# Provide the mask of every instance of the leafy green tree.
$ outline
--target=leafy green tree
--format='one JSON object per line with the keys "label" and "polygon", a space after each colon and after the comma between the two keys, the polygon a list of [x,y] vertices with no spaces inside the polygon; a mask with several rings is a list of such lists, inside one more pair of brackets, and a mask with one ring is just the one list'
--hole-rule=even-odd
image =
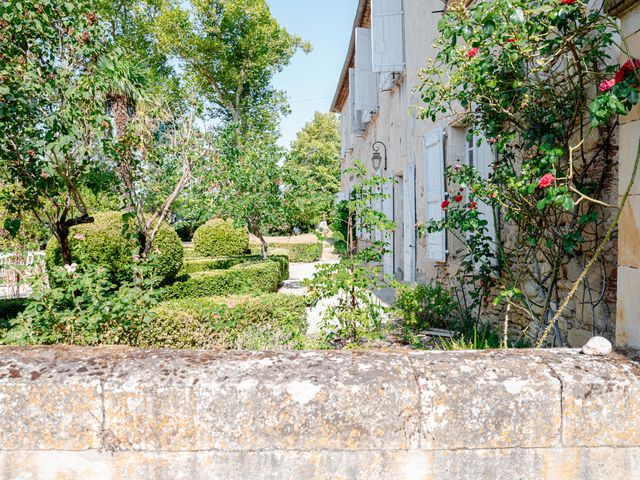
{"label": "leafy green tree", "polygon": [[275,142],[279,120],[289,110],[283,93],[274,88],[271,82],[274,76],[284,68],[298,49],[309,50],[310,46],[299,37],[288,33],[272,16],[265,0],[194,0],[167,4],[160,14],[156,23],[156,32],[161,48],[178,61],[208,101],[219,128],[218,148],[221,161],[212,168],[210,191],[215,195],[220,213],[246,224],[249,231],[261,239],[263,255],[266,255],[267,245],[264,236],[265,229],[281,211],[281,170],[279,163],[283,155]]}
{"label": "leafy green tree", "polygon": [[334,114],[316,112],[313,119],[304,126],[297,136],[286,159],[285,166],[288,172],[289,183],[286,187],[286,194],[295,212],[291,222],[295,225],[301,226],[307,229],[315,227],[320,219],[327,221],[334,209],[335,197],[340,189],[340,158],[341,142],[340,125],[338,117]]}
{"label": "leafy green tree", "polygon": [[248,231],[260,239],[262,256],[266,259],[268,246],[264,237],[267,227],[283,221],[285,208],[281,189],[282,181],[282,170],[279,163],[284,153],[282,148],[277,145],[275,135],[247,133],[239,146],[235,130],[231,126],[218,138],[219,156],[211,174],[213,201],[219,216],[231,218],[237,222],[246,224]]}
{"label": "leafy green tree", "polygon": [[176,1],[165,6],[158,17],[155,29],[160,46],[166,52],[179,60],[189,74],[193,76],[199,88],[213,106],[215,116],[223,121],[243,125],[251,124],[255,130],[265,125],[270,128],[274,121],[286,108],[283,95],[270,84],[273,77],[285,67],[299,48],[309,50],[310,46],[299,37],[288,33],[272,16],[265,0],[193,0],[189,2]]}
{"label": "leafy green tree", "polygon": [[[382,318],[385,308],[373,296],[373,291],[393,283],[391,279],[382,273],[383,256],[388,253],[391,233],[395,228],[395,223],[383,213],[370,206],[389,196],[382,193],[384,184],[393,180],[379,176],[367,177],[366,169],[362,162],[356,161],[355,167],[346,171],[356,177],[352,198],[345,203],[347,214],[347,254],[341,257],[339,263],[320,265],[311,280],[307,282],[310,303],[315,304],[322,300],[329,300],[329,306],[324,314],[324,332],[329,340],[337,339],[347,342],[353,342],[364,336],[380,333]],[[378,231],[382,234],[380,238],[359,246],[355,236],[355,224],[361,234],[369,234],[373,237]]]}
{"label": "leafy green tree", "polygon": [[4,179],[3,202],[11,214],[26,210],[37,217],[60,242],[64,262],[70,262],[68,239],[70,227],[92,221],[81,194],[81,188],[90,176],[103,168],[103,164],[97,161],[106,135],[106,120],[101,99],[101,86],[95,76],[97,65],[104,52],[103,31],[91,2],[80,0],[74,2],[32,1],[11,1],[0,3],[0,132],[0,174]]}

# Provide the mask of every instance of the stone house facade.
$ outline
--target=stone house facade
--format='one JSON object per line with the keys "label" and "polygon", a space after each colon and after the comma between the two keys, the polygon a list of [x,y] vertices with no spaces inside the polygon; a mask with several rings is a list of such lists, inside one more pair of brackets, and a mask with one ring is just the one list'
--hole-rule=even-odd
{"label": "stone house facade", "polygon": [[[384,272],[404,282],[425,282],[442,279],[457,269],[459,245],[451,233],[443,232],[421,236],[417,235],[416,224],[431,219],[440,219],[444,214],[440,205],[446,194],[445,170],[448,165],[467,164],[475,166],[482,175],[488,176],[495,156],[488,144],[468,141],[466,128],[447,117],[434,122],[419,119],[415,111],[422,101],[415,88],[420,82],[419,73],[429,58],[434,58],[437,52],[433,46],[438,34],[437,25],[446,2],[439,0],[360,0],[356,13],[352,36],[331,109],[342,116],[342,172],[351,167],[356,159],[362,161],[370,173],[392,178],[396,181],[387,187],[389,197],[379,206],[397,225],[390,244],[391,253],[384,259]],[[640,189],[637,185],[620,229],[620,258],[614,241],[607,247],[605,261],[591,273],[589,285],[594,292],[602,292],[602,301],[593,307],[585,308],[579,293],[561,321],[555,345],[581,346],[596,333],[613,339],[616,335],[616,291],[624,298],[623,310],[636,313],[630,323],[639,324],[640,295],[629,290],[640,290],[640,246],[630,238],[640,239]],[[636,108],[629,118],[622,119],[619,135],[621,171],[619,180],[615,147],[604,199],[614,204],[619,188],[623,189],[630,171],[640,130],[640,107]],[[639,1],[618,1],[607,5],[611,12],[619,17],[636,55],[640,56],[638,40],[640,22]],[[563,267],[561,289],[566,292],[581,270],[580,265],[569,263]],[[623,344],[640,346],[640,324],[633,335],[626,330],[618,330],[618,340]],[[342,198],[349,196],[354,184],[354,176],[342,173]],[[376,172],[371,160],[374,149],[381,151],[384,160]],[[516,317],[513,322],[514,331],[522,331],[528,321]],[[493,312],[497,321],[501,312]]]}

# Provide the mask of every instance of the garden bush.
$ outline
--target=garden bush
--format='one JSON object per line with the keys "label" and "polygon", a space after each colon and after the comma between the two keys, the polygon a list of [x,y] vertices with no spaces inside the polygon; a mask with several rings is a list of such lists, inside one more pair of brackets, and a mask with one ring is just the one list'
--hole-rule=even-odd
{"label": "garden bush", "polygon": [[[288,256],[290,262],[305,263],[317,262],[321,259],[323,251],[323,242],[314,242],[312,243],[269,243],[269,254],[284,254]],[[260,254],[260,245],[256,244],[251,244],[251,254]]]}
{"label": "garden bush", "polygon": [[29,299],[2,299],[0,302],[0,340],[6,330],[7,331],[11,326],[11,321],[17,317],[21,313],[25,310],[29,302]]}
{"label": "garden bush", "polygon": [[218,257],[240,255],[245,254],[248,248],[249,240],[248,232],[245,229],[234,227],[230,221],[214,218],[197,229],[193,237],[194,250],[197,255],[204,257]]}
{"label": "garden bush", "polygon": [[[238,265],[249,263],[262,262],[262,257],[258,255],[246,255],[244,256],[239,256],[216,258],[190,258],[186,259],[182,272],[188,274],[192,273],[216,270],[226,270]],[[280,270],[281,280],[286,280],[289,276],[289,258],[285,255],[271,255],[268,260],[277,262],[280,266]]]}
{"label": "garden bush", "polygon": [[408,286],[404,285],[399,288],[395,305],[396,309],[402,317],[407,328],[412,331],[418,331],[433,328],[452,328],[458,313],[458,304],[449,292],[436,282],[432,284],[418,284],[414,286]]}
{"label": "garden bush", "polygon": [[263,293],[276,292],[283,278],[282,262],[270,260],[265,261],[239,264],[228,269],[195,272],[181,277],[173,284],[165,288],[163,295],[163,299],[174,299],[232,295],[237,294]]}
{"label": "garden bush", "polygon": [[302,344],[307,327],[304,297],[289,295],[268,294],[255,297],[243,296],[199,298],[197,302],[187,299],[162,302],[154,308],[154,318],[141,335],[140,344],[144,347],[158,348],[266,350],[299,348]]}
{"label": "garden bush", "polygon": [[141,283],[125,283],[118,286],[112,283],[108,271],[93,265],[86,265],[82,267],[58,268],[49,273],[49,282],[40,277],[33,282],[33,293],[23,311],[9,321],[2,338],[2,343],[21,345],[61,344],[82,345],[120,344],[136,346],[138,335],[148,322],[150,309],[156,304],[156,292],[148,281]]}
{"label": "garden bush", "polygon": [[[139,244],[133,233],[133,223],[125,220],[122,212],[105,212],[96,214],[94,223],[80,225],[72,228],[69,241],[74,262],[95,265],[105,268],[108,272],[112,282],[119,284],[132,280],[137,255],[140,249]],[[182,266],[184,253],[181,241],[173,229],[167,224],[163,224],[157,234],[148,261],[151,276],[160,276],[165,283],[173,280]],[[47,245],[46,254],[47,267],[49,271],[63,264],[60,248],[56,239],[52,238]]]}

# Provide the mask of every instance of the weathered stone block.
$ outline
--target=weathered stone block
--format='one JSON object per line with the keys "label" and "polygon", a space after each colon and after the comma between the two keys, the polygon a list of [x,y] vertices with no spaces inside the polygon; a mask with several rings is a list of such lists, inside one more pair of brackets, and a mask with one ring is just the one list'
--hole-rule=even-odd
{"label": "weathered stone block", "polygon": [[616,318],[616,345],[621,347],[636,348],[640,349],[640,269],[631,267],[621,266],[618,269],[618,296]]}
{"label": "weathered stone block", "polygon": [[[624,208],[620,219],[619,228],[619,257],[618,264],[622,266],[640,268],[640,195],[633,195],[628,198],[628,202]],[[638,128],[640,128],[640,122],[638,122]],[[640,177],[637,182],[640,183]]]}
{"label": "weathered stone block", "polygon": [[2,423],[0,430],[0,450],[25,449],[51,449],[80,450],[99,448],[101,442],[102,412],[102,383],[110,371],[112,357],[109,349],[38,348],[0,348],[0,416]]}
{"label": "weathered stone block", "polygon": [[[629,183],[640,140],[640,120],[637,120],[621,125],[620,130],[619,169],[619,195],[623,195]],[[640,178],[637,178],[631,190],[632,194],[636,195],[640,194]]]}
{"label": "weathered stone block", "polygon": [[599,357],[582,354],[574,350],[554,356],[545,355],[545,360],[562,384],[562,444],[567,447],[627,447],[640,445],[640,429],[638,425],[640,418],[640,366],[617,354],[612,354],[607,357]]}
{"label": "weathered stone block", "polygon": [[200,449],[246,450],[261,449],[304,449],[327,448],[352,450],[366,448],[408,449],[416,445],[419,424],[418,397],[411,367],[404,355],[396,353],[307,352],[303,353],[224,353],[156,351],[152,353],[133,353],[120,362],[105,385],[105,423],[114,449],[157,450],[190,450],[195,444]]}
{"label": "weathered stone block", "polygon": [[428,355],[417,353],[408,355],[416,371],[421,397],[424,442],[421,448],[432,449],[444,449],[475,448],[552,447],[560,444],[561,409],[560,383],[543,361],[542,357],[534,353],[493,351],[480,354],[476,352],[433,352]]}

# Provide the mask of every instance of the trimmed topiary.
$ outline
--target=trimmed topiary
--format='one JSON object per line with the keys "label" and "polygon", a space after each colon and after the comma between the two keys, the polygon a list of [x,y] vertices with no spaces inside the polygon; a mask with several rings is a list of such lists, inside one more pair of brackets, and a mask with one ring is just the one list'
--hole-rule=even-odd
{"label": "trimmed topiary", "polygon": [[302,296],[275,294],[254,296],[204,297],[195,302],[189,299],[166,301],[155,306],[153,321],[148,323],[139,336],[139,346],[149,348],[208,349],[277,350],[297,348],[302,347],[307,328],[306,299]]}
{"label": "trimmed topiary", "polygon": [[[126,221],[122,212],[104,212],[94,215],[94,223],[79,225],[71,228],[69,241],[73,262],[80,264],[86,263],[101,266],[109,272],[110,280],[118,285],[131,280],[140,249],[139,244],[134,234],[133,221]],[[166,282],[173,280],[182,266],[184,255],[182,244],[177,234],[168,224],[163,224],[156,235],[148,260],[152,275],[160,277]],[[60,248],[56,239],[52,238],[46,247],[46,267],[50,270],[63,264]]]}
{"label": "trimmed topiary", "polygon": [[[226,270],[241,264],[254,263],[264,261],[260,255],[246,255],[220,258],[189,258],[185,259],[183,270],[181,272],[187,274],[199,272],[218,270]],[[281,280],[287,280],[289,277],[289,260],[287,255],[270,255],[268,259],[276,262],[280,265]]]}
{"label": "trimmed topiary", "polygon": [[234,227],[232,223],[226,220],[216,218],[211,220],[197,229],[193,238],[194,250],[196,255],[204,257],[218,257],[242,255],[247,251],[249,243],[249,236],[247,231],[243,228]]}
{"label": "trimmed topiary", "polygon": [[[319,261],[321,259],[323,251],[323,242],[314,242],[312,243],[269,243],[269,247],[268,254],[286,254],[289,258],[290,262],[297,263],[311,263]],[[259,244],[251,244],[250,248],[252,254],[257,254],[262,250]]]}
{"label": "trimmed topiary", "polygon": [[164,300],[175,299],[196,298],[212,296],[221,296],[241,294],[276,293],[283,278],[283,262],[276,260],[267,260],[259,262],[243,263],[224,270],[216,270],[195,272],[180,278],[174,283],[166,287],[163,291],[162,297]]}

